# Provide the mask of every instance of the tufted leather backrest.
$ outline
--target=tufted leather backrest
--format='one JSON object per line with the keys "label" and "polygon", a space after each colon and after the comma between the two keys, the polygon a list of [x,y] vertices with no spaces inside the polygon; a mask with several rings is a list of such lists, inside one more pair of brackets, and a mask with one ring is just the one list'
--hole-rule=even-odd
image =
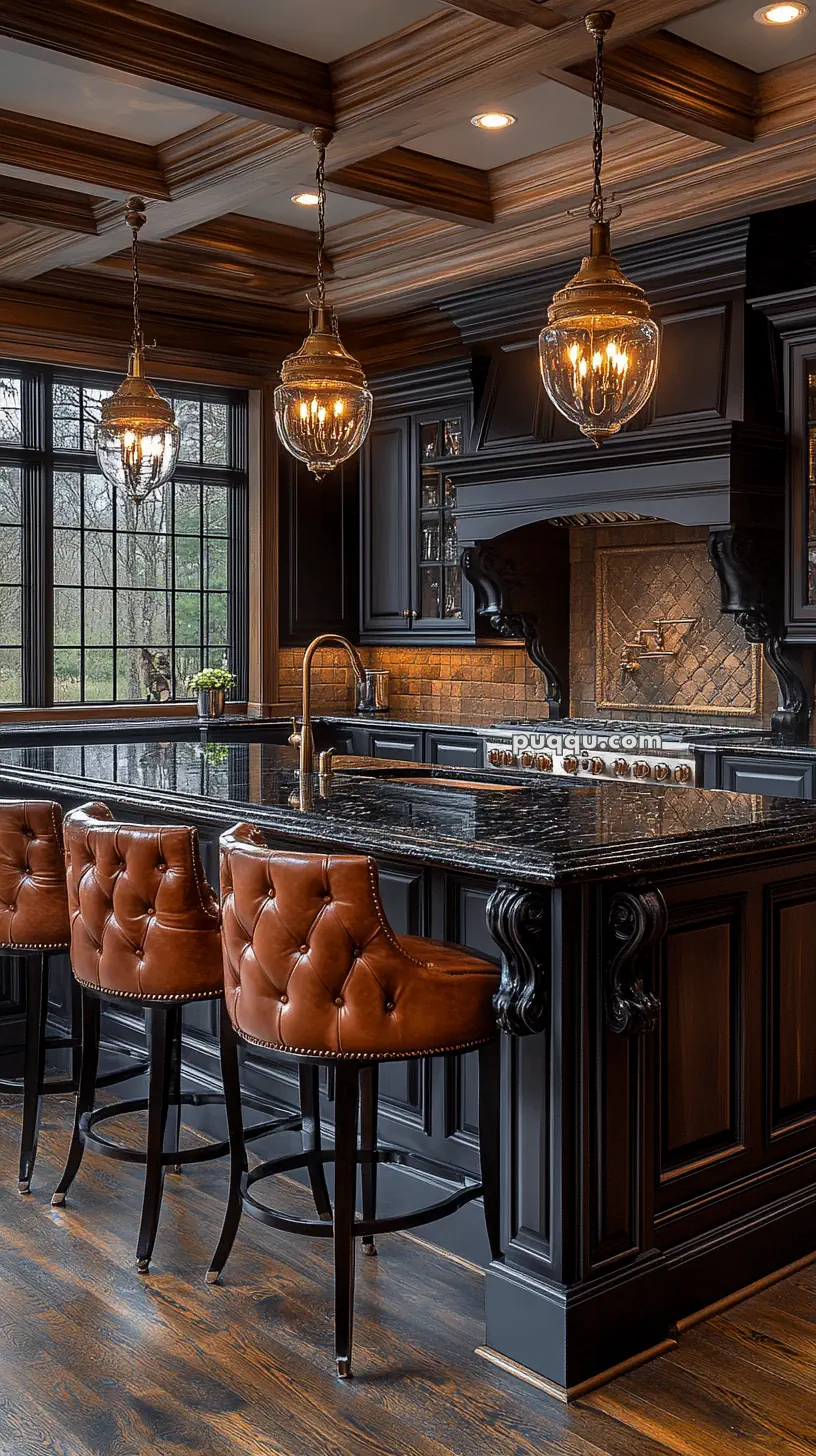
{"label": "tufted leather backrest", "polygon": [[218,903],[203,873],[196,830],[188,827],[131,825],[114,822],[107,806],[94,802],[67,814],[64,826],[71,933],[71,958],[75,976],[82,982],[116,994],[149,999],[188,999],[220,994],[223,986]]}
{"label": "tufted leather backrest", "polygon": [[66,946],[70,938],[62,832],[62,808],[57,802],[46,801],[2,800],[0,804],[0,945],[48,949]]}
{"label": "tufted leather backrest", "polygon": [[[330,1056],[398,1056],[457,1042],[463,1004],[456,992],[471,994],[474,983],[479,1001],[479,1036],[492,1031],[491,997],[498,979],[498,969],[464,951],[406,937],[402,943],[389,927],[380,899],[375,862],[363,855],[293,853],[268,849],[259,830],[243,823],[221,837],[222,933],[226,1006],[236,1028],[248,1039],[297,1051]],[[414,949],[441,952],[444,965],[432,964]],[[435,995],[426,995],[433,980]]]}

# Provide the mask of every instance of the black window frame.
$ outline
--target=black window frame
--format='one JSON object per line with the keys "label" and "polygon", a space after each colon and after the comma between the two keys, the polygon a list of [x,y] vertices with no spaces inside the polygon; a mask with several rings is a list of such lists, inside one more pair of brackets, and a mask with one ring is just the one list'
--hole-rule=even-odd
{"label": "black window frame", "polygon": [[[0,463],[21,469],[22,501],[22,643],[21,702],[0,704],[1,708],[83,707],[86,711],[147,703],[145,698],[76,699],[54,704],[54,478],[57,471],[100,473],[93,451],[55,449],[52,408],[55,383],[115,390],[123,376],[106,371],[4,358],[0,360],[0,374],[21,378],[22,443],[0,443]],[[224,485],[227,490],[227,647],[230,667],[237,679],[234,699],[245,702],[248,696],[248,579],[249,563],[248,394],[245,390],[153,377],[155,387],[177,399],[228,405],[228,461],[224,466],[180,461],[173,476],[175,480]],[[171,702],[191,701],[175,689]],[[167,536],[172,543],[176,540],[174,520]],[[206,594],[202,577],[202,612]],[[204,530],[203,512],[198,537]],[[114,658],[120,645],[113,641]]]}

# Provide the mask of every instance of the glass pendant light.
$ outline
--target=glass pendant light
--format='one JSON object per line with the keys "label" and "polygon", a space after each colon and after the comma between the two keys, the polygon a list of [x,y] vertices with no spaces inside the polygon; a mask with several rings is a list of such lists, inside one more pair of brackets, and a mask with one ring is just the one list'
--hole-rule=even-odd
{"label": "glass pendant light", "polygon": [[318,207],[317,301],[313,306],[310,298],[309,333],[299,350],[284,360],[274,398],[276,428],[283,445],[295,458],[306,464],[318,479],[351,457],[363,443],[371,422],[373,399],[360,364],[346,351],[340,341],[336,317],[326,302],[324,270],[325,216],[325,152],[332,133],[320,127],[311,134],[319,155],[316,172]]}
{"label": "glass pendant light", "polygon": [[132,196],[126,203],[125,218],[132,234],[133,306],[133,330],[127,378],[102,406],[95,432],[95,451],[100,468],[106,479],[135,503],[142,502],[172,477],[178,458],[181,435],[171,406],[162,399],[144,375],[145,344],[141,327],[139,301],[138,234],[146,219],[144,200]]}
{"label": "glass pendant light", "polygon": [[604,76],[603,65],[604,39],[615,18],[612,11],[602,10],[589,13],[584,21],[597,46],[593,92],[594,114],[594,186],[590,208],[590,253],[567,286],[556,293],[548,312],[548,323],[539,336],[540,365],[544,386],[555,407],[597,445],[614,434],[643,407],[656,385],[661,337],[643,289],[626,278],[611,252],[610,227],[606,219],[602,189]]}

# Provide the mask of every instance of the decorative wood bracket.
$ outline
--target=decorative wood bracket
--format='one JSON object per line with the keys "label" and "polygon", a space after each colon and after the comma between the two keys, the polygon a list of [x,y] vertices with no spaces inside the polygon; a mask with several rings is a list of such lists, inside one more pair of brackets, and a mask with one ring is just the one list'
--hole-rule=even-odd
{"label": "decorative wood bracket", "polygon": [[503,637],[523,638],[528,655],[545,679],[550,719],[561,717],[561,706],[564,694],[560,674],[549,657],[541,638],[538,619],[535,613],[511,610],[506,601],[508,590],[513,584],[508,574],[512,575],[512,564],[501,561],[495,549],[489,544],[477,544],[464,550],[461,559],[462,571],[474,590],[477,612]]}
{"label": "decorative wood bracket", "polygon": [[801,650],[784,643],[783,583],[784,549],[782,533],[765,527],[732,526],[710,531],[708,544],[709,556],[720,580],[723,611],[734,616],[749,642],[762,644],[765,660],[775,676],[779,687],[780,705],[771,715],[771,729],[783,739],[793,743],[806,741],[812,705],[804,682]]}
{"label": "decorative wood bracket", "polygon": [[640,1035],[652,1032],[655,1028],[660,1009],[659,999],[643,985],[643,959],[665,936],[668,920],[666,904],[658,888],[647,885],[638,885],[615,894],[610,904],[609,917],[610,958],[606,969],[606,1000],[607,1020],[611,1029],[619,1034]]}
{"label": "decorative wood bracket", "polygon": [[508,883],[500,883],[488,902],[487,913],[488,928],[502,951],[502,972],[500,986],[494,998],[498,1024],[503,1032],[520,1036],[536,1034],[544,1029],[548,1012],[550,987],[550,898],[546,891]]}

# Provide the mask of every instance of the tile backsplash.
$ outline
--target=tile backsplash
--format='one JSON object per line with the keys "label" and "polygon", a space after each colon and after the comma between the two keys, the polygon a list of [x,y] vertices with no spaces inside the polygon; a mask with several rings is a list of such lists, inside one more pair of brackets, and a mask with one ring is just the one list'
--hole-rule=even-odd
{"label": "tile backsplash", "polygon": [[[744,727],[762,723],[777,695],[765,681],[760,647],[749,645],[734,618],[721,612],[719,582],[707,556],[707,530],[654,522],[633,524],[572,529],[570,541],[571,576],[570,659],[572,713],[577,716],[618,716],[659,720],[705,718],[707,722],[732,720]],[[644,654],[663,650],[664,656]]]}
{"label": "tile backsplash", "polygon": [[[483,718],[489,721],[515,717],[543,717],[546,712],[546,690],[540,674],[521,646],[511,644],[481,647],[361,647],[360,652],[365,665],[390,671],[390,710],[394,715],[425,713],[466,721]],[[313,700],[316,706],[353,707],[352,676],[346,655],[339,649],[325,648],[313,667]],[[303,649],[281,648],[279,663],[281,699],[298,703]]]}
{"label": "tile backsplash", "polygon": [[[733,618],[720,613],[718,581],[706,555],[706,529],[642,521],[617,525],[570,527],[570,714],[583,717],[621,717],[654,721],[680,719],[750,726],[766,723],[777,696],[773,678],[763,669],[760,648],[750,646]],[[390,712],[475,723],[546,715],[546,690],[540,674],[520,644],[498,643],[475,647],[399,646],[360,648],[364,665],[390,671]],[[313,668],[313,702],[318,707],[352,708],[354,704],[352,673],[341,649],[325,648]],[[641,658],[635,672],[621,673],[625,645],[659,620],[687,619],[686,623],[665,628],[665,646],[672,656]],[[284,648],[279,657],[281,701],[299,704],[303,648]]]}

